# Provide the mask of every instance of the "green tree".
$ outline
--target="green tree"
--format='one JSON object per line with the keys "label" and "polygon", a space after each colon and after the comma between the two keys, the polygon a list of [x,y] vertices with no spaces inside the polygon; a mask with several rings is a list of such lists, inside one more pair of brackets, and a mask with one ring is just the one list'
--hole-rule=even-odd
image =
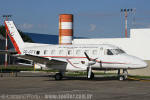
{"label": "green tree", "polygon": [[6,31],[4,26],[2,24],[0,27],[0,34],[4,37],[5,37]]}
{"label": "green tree", "polygon": [[[27,35],[22,32],[23,31],[18,30],[18,31],[23,39],[25,43],[26,42],[33,42],[33,40]],[[1,25],[0,28],[0,33],[4,38],[6,35],[6,31],[5,26]]]}

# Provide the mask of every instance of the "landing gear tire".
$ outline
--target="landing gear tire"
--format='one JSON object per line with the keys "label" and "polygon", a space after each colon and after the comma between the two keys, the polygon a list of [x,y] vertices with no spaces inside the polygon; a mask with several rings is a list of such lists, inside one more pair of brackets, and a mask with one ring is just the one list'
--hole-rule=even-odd
{"label": "landing gear tire", "polygon": [[62,80],[62,76],[63,77],[61,73],[56,73],[55,76],[55,80]]}
{"label": "landing gear tire", "polygon": [[120,73],[120,68],[118,71],[118,79],[121,81],[126,80],[128,76],[128,73],[126,69],[123,69],[123,72],[121,76]]}
{"label": "landing gear tire", "polygon": [[128,77],[128,72],[125,68],[123,71],[124,79],[127,79]]}
{"label": "landing gear tire", "polygon": [[127,76],[122,75],[124,76],[119,76],[119,80],[122,81],[127,79]]}
{"label": "landing gear tire", "polygon": [[119,76],[119,81],[123,81],[124,80],[124,76]]}

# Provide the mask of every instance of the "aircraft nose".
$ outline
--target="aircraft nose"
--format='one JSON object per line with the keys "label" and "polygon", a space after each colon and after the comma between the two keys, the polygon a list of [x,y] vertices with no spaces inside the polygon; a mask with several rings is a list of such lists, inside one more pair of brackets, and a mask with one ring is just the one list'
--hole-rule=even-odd
{"label": "aircraft nose", "polygon": [[138,69],[143,68],[149,67],[148,66],[148,64],[143,60],[139,58],[134,56],[130,56],[130,60],[129,58],[128,60],[133,63],[131,64],[132,68],[138,68],[136,69],[140,68]]}
{"label": "aircraft nose", "polygon": [[139,63],[139,67],[142,68],[148,67],[148,65],[145,61],[141,60]]}
{"label": "aircraft nose", "polygon": [[148,64],[144,61],[140,59],[136,59],[134,65],[135,63],[134,67],[137,68],[144,68],[148,67]]}

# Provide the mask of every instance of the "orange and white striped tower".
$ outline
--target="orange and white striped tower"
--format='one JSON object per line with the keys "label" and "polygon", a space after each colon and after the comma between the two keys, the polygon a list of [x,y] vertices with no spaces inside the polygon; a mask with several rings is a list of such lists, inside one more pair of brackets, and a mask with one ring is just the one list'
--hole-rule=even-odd
{"label": "orange and white striped tower", "polygon": [[60,14],[59,17],[59,44],[62,45],[71,45],[72,44],[73,36],[73,15],[71,14]]}

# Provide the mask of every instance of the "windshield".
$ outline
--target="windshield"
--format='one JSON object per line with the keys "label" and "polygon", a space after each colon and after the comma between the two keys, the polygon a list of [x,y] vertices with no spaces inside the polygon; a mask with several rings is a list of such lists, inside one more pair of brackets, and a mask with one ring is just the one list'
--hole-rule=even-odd
{"label": "windshield", "polygon": [[112,51],[109,49],[107,49],[107,55],[113,55]]}
{"label": "windshield", "polygon": [[116,55],[125,53],[123,50],[119,49],[107,49],[107,55]]}
{"label": "windshield", "polygon": [[125,53],[123,50],[119,49],[111,49],[111,51],[112,51],[114,55],[116,55],[120,54]]}

